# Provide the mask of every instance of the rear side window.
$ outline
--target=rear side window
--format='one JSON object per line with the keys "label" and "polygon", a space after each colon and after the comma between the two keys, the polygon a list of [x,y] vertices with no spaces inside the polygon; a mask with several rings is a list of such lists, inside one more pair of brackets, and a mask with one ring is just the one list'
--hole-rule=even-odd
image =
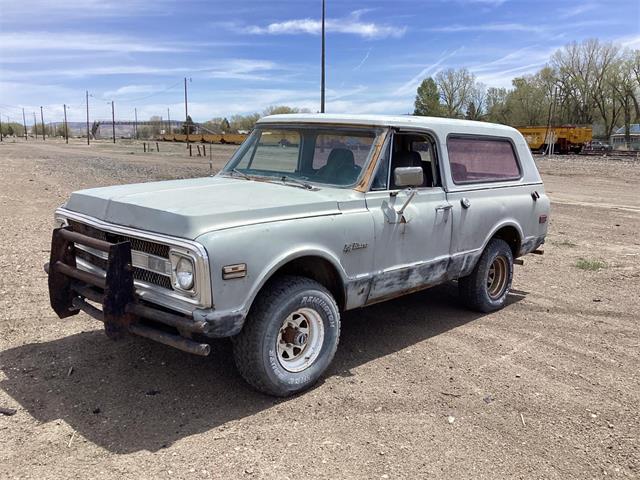
{"label": "rear side window", "polygon": [[474,137],[460,137],[450,136],[447,141],[447,147],[452,176],[454,183],[461,184],[515,180],[520,178],[521,174],[518,162],[512,143],[506,139]]}

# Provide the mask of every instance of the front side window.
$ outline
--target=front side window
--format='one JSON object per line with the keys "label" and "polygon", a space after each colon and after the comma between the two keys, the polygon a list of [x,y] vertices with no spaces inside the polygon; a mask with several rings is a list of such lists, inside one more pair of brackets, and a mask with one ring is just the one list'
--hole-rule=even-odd
{"label": "front side window", "polygon": [[291,179],[314,183],[326,184],[338,186],[350,186],[355,184],[371,158],[376,140],[381,131],[366,129],[348,129],[321,127],[286,127],[282,128],[265,126],[256,129],[224,168],[222,172],[238,171],[248,175]]}
{"label": "front side window", "polygon": [[452,177],[455,184],[463,184],[515,180],[520,178],[521,174],[518,162],[512,143],[508,139],[473,137],[462,137],[450,136],[447,141],[447,147]]}

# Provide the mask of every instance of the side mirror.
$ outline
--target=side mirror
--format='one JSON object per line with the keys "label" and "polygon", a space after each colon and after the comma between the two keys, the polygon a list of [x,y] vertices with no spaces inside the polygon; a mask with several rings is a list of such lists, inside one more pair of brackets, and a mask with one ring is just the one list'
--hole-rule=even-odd
{"label": "side mirror", "polygon": [[424,175],[422,167],[399,167],[394,169],[394,175],[395,185],[398,187],[414,187],[421,186],[424,181]]}

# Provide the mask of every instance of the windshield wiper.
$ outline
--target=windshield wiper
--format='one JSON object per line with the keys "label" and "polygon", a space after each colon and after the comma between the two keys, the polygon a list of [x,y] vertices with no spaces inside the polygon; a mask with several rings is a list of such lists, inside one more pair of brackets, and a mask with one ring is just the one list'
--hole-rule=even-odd
{"label": "windshield wiper", "polygon": [[234,173],[238,175],[247,180],[251,180],[251,177],[245,173],[241,171],[236,168],[231,169],[233,170],[228,171],[233,174]]}
{"label": "windshield wiper", "polygon": [[312,185],[308,183],[291,177],[283,176],[282,175],[281,180],[284,184],[288,182],[296,184],[304,188],[305,189],[310,190],[314,189]]}

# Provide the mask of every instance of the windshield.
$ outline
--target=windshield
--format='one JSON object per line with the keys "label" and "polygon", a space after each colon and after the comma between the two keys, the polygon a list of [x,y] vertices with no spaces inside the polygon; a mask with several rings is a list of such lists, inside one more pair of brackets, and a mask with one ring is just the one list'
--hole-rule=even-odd
{"label": "windshield", "polygon": [[223,173],[235,173],[265,177],[283,180],[299,181],[347,187],[355,184],[371,157],[376,138],[381,131],[370,129],[347,129],[336,127],[279,127],[265,126],[256,128],[224,168]]}

